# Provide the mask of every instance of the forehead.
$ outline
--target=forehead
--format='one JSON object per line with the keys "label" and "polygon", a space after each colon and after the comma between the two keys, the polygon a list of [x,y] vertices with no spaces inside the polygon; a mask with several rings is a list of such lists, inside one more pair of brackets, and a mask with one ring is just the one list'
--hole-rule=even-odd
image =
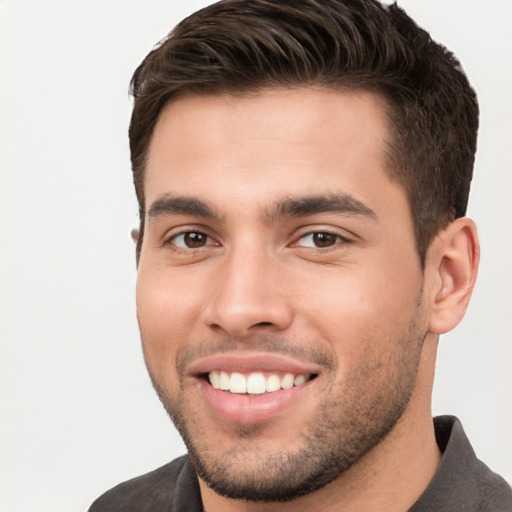
{"label": "forehead", "polygon": [[337,92],[307,89],[271,89],[257,94],[241,97],[222,95],[184,97],[168,104],[163,110],[155,128],[149,149],[145,180],[146,209],[157,198],[163,194],[199,196],[203,199],[223,201],[230,194],[260,203],[276,200],[283,195],[322,194],[336,192],[348,193],[354,197],[385,195],[384,185],[396,188],[385,172],[386,153],[389,133],[383,100],[377,95],[367,92]]}

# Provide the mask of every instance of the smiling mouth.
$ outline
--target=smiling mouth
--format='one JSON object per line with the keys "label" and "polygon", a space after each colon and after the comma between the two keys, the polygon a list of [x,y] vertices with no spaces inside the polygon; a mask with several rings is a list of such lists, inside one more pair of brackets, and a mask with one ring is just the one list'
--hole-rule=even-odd
{"label": "smiling mouth", "polygon": [[283,374],[273,373],[253,372],[245,374],[240,372],[220,371],[211,371],[204,375],[206,379],[214,389],[220,390],[240,395],[258,395],[272,393],[282,390],[286,390],[300,386],[306,382],[315,379],[317,374],[299,374],[287,373]]}

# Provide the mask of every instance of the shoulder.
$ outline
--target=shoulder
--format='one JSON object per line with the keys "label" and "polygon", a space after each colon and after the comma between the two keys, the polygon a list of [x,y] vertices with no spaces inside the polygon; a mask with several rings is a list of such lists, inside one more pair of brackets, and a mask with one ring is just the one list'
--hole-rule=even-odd
{"label": "shoulder", "polygon": [[188,456],[182,456],[163,466],[148,473],[119,484],[102,495],[91,505],[89,512],[144,512],[164,510],[169,510],[172,503],[175,490],[178,483],[188,465]]}
{"label": "shoulder", "polygon": [[435,418],[434,422],[437,443],[443,455],[440,465],[429,486],[409,512],[435,512],[467,511],[512,512],[512,489],[502,477],[493,472],[481,461],[477,457],[459,421],[456,417],[444,416]]}

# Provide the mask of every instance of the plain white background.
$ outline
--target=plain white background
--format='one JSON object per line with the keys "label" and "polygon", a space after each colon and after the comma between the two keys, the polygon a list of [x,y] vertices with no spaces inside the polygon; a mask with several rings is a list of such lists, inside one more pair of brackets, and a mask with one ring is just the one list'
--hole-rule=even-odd
{"label": "plain white background", "polygon": [[[127,132],[131,105],[127,90],[131,73],[146,54],[181,18],[209,2],[158,0],[90,0],[86,2],[63,0],[0,0],[0,173],[0,227],[1,231],[0,288],[1,339],[0,360],[0,512],[58,512],[83,511],[103,491],[121,481],[153,469],[185,451],[152,390],[143,364],[134,307],[135,260],[129,231],[136,223],[137,208],[131,184]],[[402,0],[402,4],[416,20],[458,55],[479,94],[481,109],[481,133],[469,214],[478,222],[482,245],[482,261],[479,280],[467,317],[455,331],[441,338],[433,412],[459,415],[481,460],[512,481],[512,228],[512,147],[512,1],[483,2],[476,0]]]}

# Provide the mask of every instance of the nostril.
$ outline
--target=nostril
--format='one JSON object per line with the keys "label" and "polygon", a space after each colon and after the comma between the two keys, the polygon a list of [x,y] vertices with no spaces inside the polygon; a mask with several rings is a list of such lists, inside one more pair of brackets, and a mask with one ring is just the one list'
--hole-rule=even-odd
{"label": "nostril", "polygon": [[256,324],[252,327],[262,327],[271,326],[273,325],[272,322],[261,322]]}

